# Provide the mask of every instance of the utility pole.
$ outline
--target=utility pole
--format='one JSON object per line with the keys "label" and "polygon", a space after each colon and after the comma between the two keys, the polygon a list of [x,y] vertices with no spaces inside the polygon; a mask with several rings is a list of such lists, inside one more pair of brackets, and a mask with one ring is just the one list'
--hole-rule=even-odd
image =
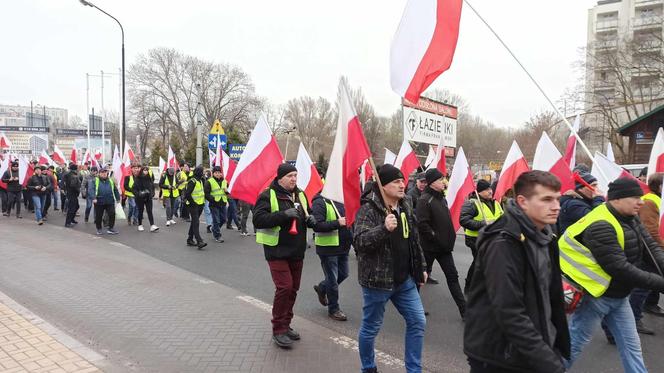
{"label": "utility pole", "polygon": [[[104,116],[105,118],[104,103],[104,73],[102,69],[101,71],[101,111],[102,109],[101,116],[101,123],[102,145],[102,164],[105,164],[105,123]],[[91,152],[90,148],[88,150]]]}
{"label": "utility pole", "polygon": [[90,117],[89,96],[89,75],[90,74],[86,73],[86,105],[87,127],[87,148],[90,149],[91,145],[90,132],[91,128]]}
{"label": "utility pole", "polygon": [[196,166],[201,165],[203,160],[202,145],[202,119],[200,115],[200,108],[201,104],[200,99],[200,83],[196,83],[197,94],[196,117],[197,122],[196,133]]}

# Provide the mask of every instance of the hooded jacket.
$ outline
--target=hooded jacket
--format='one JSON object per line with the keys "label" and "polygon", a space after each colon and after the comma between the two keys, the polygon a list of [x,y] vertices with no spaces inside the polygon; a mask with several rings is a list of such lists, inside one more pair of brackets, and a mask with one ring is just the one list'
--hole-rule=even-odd
{"label": "hooded jacket", "polygon": [[584,197],[578,193],[570,190],[563,195],[560,200],[560,204],[561,208],[558,220],[558,231],[560,235],[571,225],[575,223],[590,212],[596,207],[604,203],[604,198],[600,196],[589,199]]}
{"label": "hooded jacket", "polygon": [[447,202],[442,192],[437,192],[428,186],[421,195],[416,205],[416,214],[418,223],[417,227],[420,235],[420,242],[423,250],[429,252],[439,252],[448,253],[453,251],[456,235]]}
{"label": "hooded jacket", "polygon": [[[538,232],[532,222],[511,199],[504,215],[480,232],[477,243],[478,247],[475,270],[468,295],[464,336],[464,353],[471,358],[490,364],[525,373],[563,373],[565,369],[561,357],[568,358],[570,353],[569,331],[565,314],[558,251],[555,238],[549,226],[542,232]],[[543,281],[541,266],[544,260],[540,255],[548,255],[549,277]],[[541,287],[548,282],[548,298]],[[555,340],[551,333],[552,329],[555,334]]]}
{"label": "hooded jacket", "polygon": [[[303,259],[307,245],[307,240],[306,225],[302,208],[300,207],[301,216],[296,219],[297,234],[293,235],[289,233],[292,223],[292,219],[286,216],[284,211],[295,207],[295,203],[292,198],[293,194],[297,199],[297,196],[300,191],[297,187],[292,193],[281,187],[275,178],[269,188],[260,194],[253,210],[253,224],[256,229],[265,229],[280,226],[279,237],[279,241],[277,246],[270,246],[264,245],[264,254],[266,260],[291,260],[295,261]],[[272,213],[270,203],[270,189],[275,190],[279,211]]]}
{"label": "hooded jacket", "polygon": [[[387,229],[384,224],[386,216],[385,209],[376,185],[374,184],[362,197],[361,206],[356,215],[356,219],[354,223],[354,247],[357,251],[358,263],[358,279],[361,286],[371,288],[387,290],[394,290],[394,268],[392,248],[390,237],[391,233]],[[399,201],[400,211],[405,212],[410,231],[408,242],[410,257],[409,267],[411,276],[416,283],[423,283],[423,274],[426,270],[426,263],[423,252],[419,242],[419,236],[416,228],[417,223],[409,197]]]}

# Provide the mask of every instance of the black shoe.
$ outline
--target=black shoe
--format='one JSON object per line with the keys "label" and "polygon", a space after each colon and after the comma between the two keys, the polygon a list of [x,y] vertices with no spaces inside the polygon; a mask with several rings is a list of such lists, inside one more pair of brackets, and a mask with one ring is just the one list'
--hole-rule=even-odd
{"label": "black shoe", "polygon": [[206,229],[207,233],[212,233],[212,227],[211,225],[207,225]]}
{"label": "black shoe", "polygon": [[54,211],[59,211],[59,209],[58,208],[54,208]]}
{"label": "black shoe", "polygon": [[187,239],[186,243],[188,247],[189,246],[197,246],[196,242],[192,239]]}
{"label": "black shoe", "polygon": [[18,219],[22,219],[23,218],[22,215],[17,215],[16,218]]}
{"label": "black shoe", "polygon": [[215,242],[221,243],[225,242],[223,238],[220,237],[218,238],[213,239],[215,240]]}
{"label": "black shoe", "polygon": [[606,338],[607,338],[607,342],[611,345],[616,345],[615,338],[612,336],[607,335]]}
{"label": "black shoe", "polygon": [[319,285],[314,285],[313,288],[317,294],[319,302],[321,305],[326,306],[328,305],[328,301],[326,293],[322,291],[322,290]]}
{"label": "black shoe", "polygon": [[427,279],[426,283],[429,284],[439,284],[439,281],[436,279],[430,276]]}
{"label": "black shoe", "polygon": [[208,245],[206,244],[208,243],[200,241],[202,242],[198,242],[197,246],[198,250],[204,250],[202,249]]}
{"label": "black shoe", "polygon": [[85,218],[84,221],[86,223],[90,222],[89,221],[89,218]]}
{"label": "black shoe", "polygon": [[9,217],[10,216],[9,213],[5,213],[7,212],[3,213],[3,216]]}
{"label": "black shoe", "polygon": [[362,373],[379,373],[377,369],[378,368],[369,368],[368,369],[364,369],[363,368]]}
{"label": "black shoe", "polygon": [[64,226],[68,228],[71,228],[75,226],[72,224],[65,224]]}
{"label": "black shoe", "polygon": [[655,335],[655,331],[654,330],[649,328],[643,324],[643,320],[640,320],[636,322],[637,332],[641,334],[650,335]]}
{"label": "black shoe", "polygon": [[281,348],[288,349],[292,347],[293,341],[290,339],[286,333],[283,334],[273,335],[272,339],[276,345],[280,347]]}
{"label": "black shoe", "polygon": [[79,224],[78,221],[74,220],[72,220],[71,224],[75,224],[73,225]]}
{"label": "black shoe", "polygon": [[655,304],[657,305],[647,305],[644,307],[644,311],[651,314],[661,317],[664,317],[664,309],[662,309],[659,305]]}
{"label": "black shoe", "polygon": [[297,341],[301,339],[300,335],[296,331],[289,327],[289,328],[286,334],[288,338],[292,340],[293,341]]}

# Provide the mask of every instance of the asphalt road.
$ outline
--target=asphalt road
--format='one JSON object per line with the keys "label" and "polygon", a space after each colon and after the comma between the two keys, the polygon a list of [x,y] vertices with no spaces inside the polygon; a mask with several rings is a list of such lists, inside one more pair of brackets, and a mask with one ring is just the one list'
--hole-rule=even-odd
{"label": "asphalt road", "polygon": [[[210,234],[204,233],[205,223],[201,224],[202,234],[210,243],[204,252],[185,246],[187,223],[179,220],[177,226],[165,227],[164,209],[156,203],[155,208],[156,219],[160,229],[157,233],[139,232],[124,221],[118,221],[119,235],[103,237],[123,243],[154,257],[235,289],[266,302],[272,303],[273,286],[261,246],[255,243],[255,237],[242,237],[238,231],[221,230],[226,243],[215,243]],[[432,274],[442,284],[425,286],[422,291],[425,308],[429,312],[425,342],[424,365],[427,370],[438,372],[468,372],[465,356],[462,351],[463,324],[445,283],[441,268],[436,266]],[[320,305],[312,288],[323,277],[318,258],[313,247],[306,254],[301,287],[295,309],[296,314],[316,323],[353,338],[357,338],[362,304],[361,289],[357,282],[357,267],[355,257],[351,251],[350,276],[340,287],[340,305],[349,318],[348,322],[337,322],[328,318],[326,308]],[[616,348],[608,344],[599,330],[593,341],[585,350],[572,372],[621,372],[622,368]],[[384,325],[377,340],[376,348],[403,359],[404,322],[393,306],[387,308]],[[664,371],[664,319],[647,315],[645,321],[659,333],[655,336],[642,336],[642,344],[646,361],[652,372]],[[454,255],[462,283],[472,259],[470,252],[464,245],[462,236],[457,236]],[[80,224],[73,229],[94,234],[93,222],[85,224],[80,216]],[[51,212],[49,224],[62,224],[64,220],[60,213]],[[26,212],[24,222],[29,223],[31,217]]]}

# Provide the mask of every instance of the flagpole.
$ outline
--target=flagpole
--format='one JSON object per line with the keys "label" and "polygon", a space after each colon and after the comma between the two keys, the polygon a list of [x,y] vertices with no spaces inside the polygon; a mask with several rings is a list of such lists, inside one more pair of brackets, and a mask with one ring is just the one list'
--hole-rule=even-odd
{"label": "flagpole", "polygon": [[383,186],[378,176],[378,172],[376,167],[372,155],[369,159],[369,163],[372,169],[373,173],[373,178],[376,183],[377,183],[380,194],[385,207],[385,210],[388,215],[391,213],[391,210],[387,203],[387,198],[384,191]]}
{"label": "flagpole", "polygon": [[479,206],[477,206],[480,211],[483,220],[485,224],[488,224],[487,221],[482,205],[482,202],[479,195],[477,191],[477,189],[475,189],[474,192],[478,202]]}
{"label": "flagpole", "polygon": [[[468,6],[488,28],[513,58],[548,102],[557,114],[561,117],[563,121],[580,143],[583,149],[594,164],[594,158],[591,152],[570,123],[564,115],[556,106],[543,89],[521,62],[503,40],[489,24],[470,3],[468,0],[463,0]],[[602,170],[598,168],[599,171],[605,179],[608,179]]]}

